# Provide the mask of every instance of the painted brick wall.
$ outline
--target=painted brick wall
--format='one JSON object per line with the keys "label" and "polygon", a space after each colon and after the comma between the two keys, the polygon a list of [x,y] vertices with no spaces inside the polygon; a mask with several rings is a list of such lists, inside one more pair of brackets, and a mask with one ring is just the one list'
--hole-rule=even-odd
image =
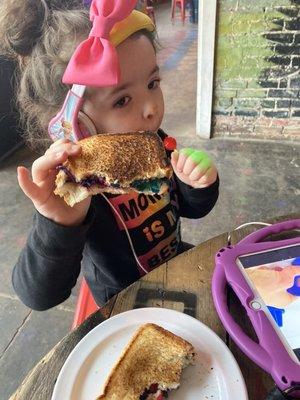
{"label": "painted brick wall", "polygon": [[217,35],[215,69],[213,116],[213,128],[214,136],[221,135],[241,135],[247,137],[280,138],[300,139],[300,0],[219,0],[218,5]]}

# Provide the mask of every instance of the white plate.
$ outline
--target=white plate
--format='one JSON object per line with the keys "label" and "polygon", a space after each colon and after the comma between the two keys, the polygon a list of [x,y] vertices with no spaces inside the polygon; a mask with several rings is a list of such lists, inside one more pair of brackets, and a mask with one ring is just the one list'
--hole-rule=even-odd
{"label": "white plate", "polygon": [[187,367],[184,371],[179,389],[169,393],[169,400],[197,400],[201,399],[226,400],[238,399],[243,400],[248,399],[245,383],[237,363],[230,351],[221,339],[209,328],[194,318],[182,313],[168,309],[156,308],[144,308],[129,311],[116,315],[97,326],[82,339],[73,350],[66,361],[58,377],[51,400],[95,400],[101,393],[107,377],[124,348],[140,325],[150,322],[155,323],[184,338],[193,345],[197,353],[195,365]]}

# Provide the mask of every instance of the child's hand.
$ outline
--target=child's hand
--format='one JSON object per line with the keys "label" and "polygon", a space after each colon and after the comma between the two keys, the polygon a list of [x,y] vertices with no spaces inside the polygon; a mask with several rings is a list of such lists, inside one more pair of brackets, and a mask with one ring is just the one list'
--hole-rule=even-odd
{"label": "child's hand", "polygon": [[25,195],[31,199],[36,209],[44,216],[62,225],[69,226],[79,225],[85,218],[91,202],[91,197],[84,200],[73,207],[69,207],[61,197],[57,196],[53,193],[55,186],[55,179],[58,172],[56,168],[61,164],[66,161],[69,155],[73,156],[80,153],[81,147],[77,144],[75,144],[66,139],[62,139],[53,143],[43,156],[34,161],[32,168],[32,179],[28,169],[24,167],[18,167],[18,182]]}
{"label": "child's hand", "polygon": [[175,173],[180,180],[186,184],[194,188],[203,188],[207,187],[211,185],[216,181],[217,177],[217,170],[211,159],[209,157],[205,152],[188,148],[184,148],[179,152],[175,150],[171,156],[171,163]]}

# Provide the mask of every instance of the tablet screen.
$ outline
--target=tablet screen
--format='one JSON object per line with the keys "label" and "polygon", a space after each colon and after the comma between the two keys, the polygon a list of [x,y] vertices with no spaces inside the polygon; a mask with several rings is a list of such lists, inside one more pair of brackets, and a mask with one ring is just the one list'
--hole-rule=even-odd
{"label": "tablet screen", "polygon": [[300,244],[239,257],[240,265],[244,268],[251,283],[264,302],[276,324],[285,338],[288,345],[299,355],[300,347]]}

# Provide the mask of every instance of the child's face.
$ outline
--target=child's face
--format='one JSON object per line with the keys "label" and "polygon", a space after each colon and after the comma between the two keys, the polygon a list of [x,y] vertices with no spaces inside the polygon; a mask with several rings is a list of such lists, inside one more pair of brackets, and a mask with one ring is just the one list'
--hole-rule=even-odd
{"label": "child's face", "polygon": [[87,98],[84,103],[82,109],[93,121],[98,133],[119,133],[133,131],[146,130],[157,131],[161,124],[164,112],[164,106],[163,95],[160,86],[160,78],[156,60],[156,55],[153,47],[148,38],[143,35],[127,39],[116,48],[118,54],[121,72],[121,77],[119,85],[105,88],[89,88]]}

